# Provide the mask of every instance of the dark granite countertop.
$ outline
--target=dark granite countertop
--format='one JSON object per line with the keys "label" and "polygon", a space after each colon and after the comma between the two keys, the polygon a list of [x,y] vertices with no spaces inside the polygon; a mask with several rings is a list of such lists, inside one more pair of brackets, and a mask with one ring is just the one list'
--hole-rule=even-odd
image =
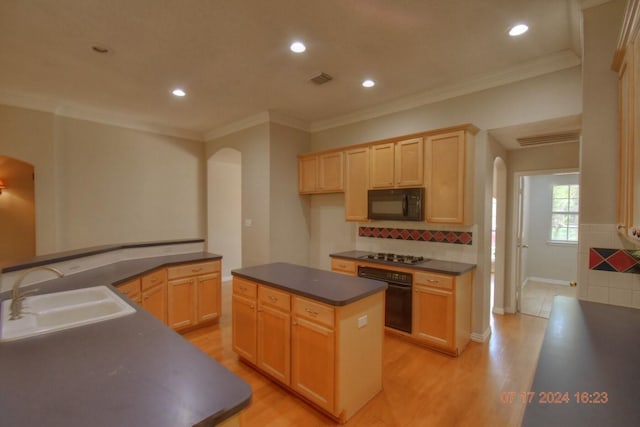
{"label": "dark granite countertop", "polygon": [[[0,343],[0,403],[1,425],[13,426],[82,427],[88,426],[163,427],[212,426],[235,414],[251,402],[251,388],[247,383],[201,351],[136,304],[130,303],[138,310],[134,314],[103,322],[20,340]],[[199,252],[125,261],[45,282],[39,293],[45,293],[101,285],[112,285],[162,266],[212,259],[221,259],[220,255]],[[6,291],[0,299],[5,299],[10,295]]]}
{"label": "dark granite countertop", "polygon": [[[640,425],[640,363],[640,310],[579,300],[572,298],[559,296],[554,298],[553,306],[546,330],[531,391],[533,395],[532,403],[527,404],[522,426],[559,426],[611,426],[619,427]],[[542,403],[546,397],[552,398],[555,403]],[[581,403],[577,403],[575,393],[579,393],[579,399]],[[562,400],[566,391],[568,400]]]}
{"label": "dark granite countertop", "polygon": [[72,259],[94,255],[122,249],[148,247],[170,245],[196,243],[201,243],[205,240],[200,238],[190,239],[146,242],[119,244],[104,245],[43,255],[21,260],[10,260],[0,264],[1,272],[7,273],[13,271],[31,268],[42,265],[51,264],[66,261]]}
{"label": "dark granite countertop", "polygon": [[241,277],[280,289],[334,306],[344,306],[376,293],[386,290],[387,286],[384,282],[346,275],[324,270],[286,263],[274,263],[232,270],[232,275]]}
{"label": "dark granite countertop", "polygon": [[407,268],[454,275],[461,275],[476,268],[475,264],[462,263],[456,262],[431,259],[415,264],[400,264],[386,261],[371,259],[367,258],[367,255],[372,255],[376,252],[362,251],[355,250],[345,252],[330,254],[330,257],[347,259],[384,265]]}

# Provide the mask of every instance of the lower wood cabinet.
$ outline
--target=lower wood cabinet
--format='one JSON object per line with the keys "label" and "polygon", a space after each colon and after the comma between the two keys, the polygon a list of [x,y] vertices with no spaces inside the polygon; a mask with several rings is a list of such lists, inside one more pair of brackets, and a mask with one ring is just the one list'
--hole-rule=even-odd
{"label": "lower wood cabinet", "polygon": [[147,274],[146,274],[141,277],[141,290],[142,300],[141,304],[143,308],[152,314],[164,323],[167,323],[167,274],[166,269],[160,269]]}
{"label": "lower wood cabinet", "polygon": [[181,331],[219,320],[221,312],[221,279],[220,274],[221,264],[219,260],[180,264],[166,268],[160,268],[151,272],[116,285],[117,290],[137,303],[173,329]]}
{"label": "lower wood cabinet", "polygon": [[384,293],[380,292],[348,305],[336,307],[242,278],[234,276],[232,302],[232,346],[239,357],[337,420],[345,421],[382,389],[381,377],[382,361],[382,338],[384,330]]}
{"label": "lower wood cabinet", "polygon": [[412,334],[416,339],[433,347],[458,356],[470,340],[471,330],[471,293],[472,271],[459,276],[420,272],[414,274],[413,293],[413,311]]}
{"label": "lower wood cabinet", "polygon": [[220,315],[220,291],[221,285],[219,261],[208,261],[175,266],[167,268],[168,280],[168,313],[167,317],[168,325],[176,330],[181,330],[194,327],[204,323],[217,320]]}

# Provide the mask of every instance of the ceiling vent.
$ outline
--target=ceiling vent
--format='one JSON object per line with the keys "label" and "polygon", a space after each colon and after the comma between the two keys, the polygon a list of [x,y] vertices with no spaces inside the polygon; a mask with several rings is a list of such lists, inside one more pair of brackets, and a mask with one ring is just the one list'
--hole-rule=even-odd
{"label": "ceiling vent", "polygon": [[526,147],[549,144],[565,143],[574,142],[579,142],[580,138],[580,131],[569,131],[559,133],[549,134],[527,137],[517,138],[518,143],[522,147]]}
{"label": "ceiling vent", "polygon": [[310,81],[318,85],[321,85],[326,83],[332,80],[333,78],[332,76],[326,73],[322,72],[320,74],[311,78]]}

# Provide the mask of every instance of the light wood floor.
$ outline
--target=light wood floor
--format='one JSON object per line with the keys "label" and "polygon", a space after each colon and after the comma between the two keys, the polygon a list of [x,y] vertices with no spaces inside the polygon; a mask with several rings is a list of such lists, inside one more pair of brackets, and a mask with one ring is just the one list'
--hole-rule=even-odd
{"label": "light wood floor", "polygon": [[[502,403],[503,393],[528,391],[531,385],[547,320],[539,317],[516,315],[495,316],[492,320],[493,334],[485,344],[471,342],[460,357],[454,358],[414,345],[389,335],[385,337],[383,353],[383,390],[345,425],[366,427],[395,426],[443,426],[520,426],[525,406],[518,402]],[[253,390],[252,404],[242,413],[242,425],[266,427],[303,426],[329,426],[337,424],[299,399],[292,396],[263,376],[239,361],[231,348],[230,301],[230,282],[223,284],[223,314],[219,325],[207,327],[185,334],[185,338],[248,382]]]}

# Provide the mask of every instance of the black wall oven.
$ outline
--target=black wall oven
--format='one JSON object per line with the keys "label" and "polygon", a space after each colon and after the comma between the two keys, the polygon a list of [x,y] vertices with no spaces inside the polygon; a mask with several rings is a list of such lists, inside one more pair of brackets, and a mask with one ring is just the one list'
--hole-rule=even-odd
{"label": "black wall oven", "polygon": [[385,306],[385,326],[409,333],[412,331],[412,274],[410,273],[396,271],[365,266],[358,266],[358,276],[386,282],[389,285],[386,291]]}

